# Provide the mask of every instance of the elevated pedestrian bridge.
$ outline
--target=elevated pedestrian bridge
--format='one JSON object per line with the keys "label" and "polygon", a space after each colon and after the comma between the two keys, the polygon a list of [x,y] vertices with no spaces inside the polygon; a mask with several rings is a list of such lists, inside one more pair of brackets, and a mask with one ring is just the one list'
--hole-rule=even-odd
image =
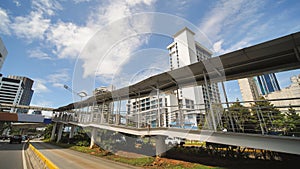
{"label": "elevated pedestrian bridge", "polygon": [[[204,61],[195,63],[178,69],[166,72],[153,76],[130,86],[96,95],[85,100],[60,107],[54,110],[58,115],[52,120],[61,126],[66,125],[71,125],[94,128],[95,129],[104,129],[124,133],[140,136],[164,136],[179,137],[191,140],[205,141],[214,143],[223,144],[275,151],[300,155],[300,138],[296,137],[267,135],[263,129],[265,125],[262,120],[259,121],[262,132],[261,134],[226,132],[219,131],[221,123],[220,119],[210,119],[217,116],[215,111],[209,110],[207,115],[209,126],[206,130],[190,130],[179,128],[165,127],[168,125],[159,123],[154,127],[141,127],[138,119],[133,127],[129,127],[127,123],[130,119],[127,114],[117,111],[120,107],[109,109],[109,105],[123,101],[147,96],[155,91],[159,93],[169,92],[186,87],[204,85],[231,80],[260,75],[264,73],[278,72],[296,69],[300,68],[300,32],[242,49],[216,57],[211,58]],[[262,112],[259,107],[256,111],[259,116],[264,117],[260,114],[269,112]],[[59,141],[63,127],[60,127],[58,141]],[[158,108],[157,113],[157,117],[162,117]],[[182,113],[179,105],[178,113]],[[137,119],[141,118],[137,112]],[[178,123],[182,124],[182,120]],[[293,105],[296,107],[300,105]]]}

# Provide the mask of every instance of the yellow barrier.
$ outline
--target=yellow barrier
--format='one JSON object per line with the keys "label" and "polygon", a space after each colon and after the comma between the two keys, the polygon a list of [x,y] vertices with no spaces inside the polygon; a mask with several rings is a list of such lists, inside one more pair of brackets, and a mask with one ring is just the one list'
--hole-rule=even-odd
{"label": "yellow barrier", "polygon": [[29,143],[29,148],[43,161],[46,165],[48,169],[59,169],[55,164],[48,159],[41,153],[33,146],[30,144]]}

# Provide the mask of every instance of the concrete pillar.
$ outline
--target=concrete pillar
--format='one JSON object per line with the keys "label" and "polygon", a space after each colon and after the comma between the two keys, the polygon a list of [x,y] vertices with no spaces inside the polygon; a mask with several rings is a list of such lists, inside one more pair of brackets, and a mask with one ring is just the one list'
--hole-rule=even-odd
{"label": "concrete pillar", "polygon": [[167,145],[165,143],[166,136],[155,136],[156,153],[156,156],[161,157],[165,156],[167,149]]}
{"label": "concrete pillar", "polygon": [[[136,107],[138,109],[137,114],[138,112],[137,117],[137,128],[140,128],[140,110],[141,106],[140,102],[141,104],[140,97],[140,91],[138,94],[138,104],[139,102],[138,107]],[[135,105],[137,106],[137,104]]]}
{"label": "concrete pillar", "polygon": [[101,109],[100,123],[101,124],[105,123],[104,122],[104,101],[103,101]]}
{"label": "concrete pillar", "polygon": [[19,133],[21,135],[23,135],[24,131],[24,128],[20,128]]}
{"label": "concrete pillar", "polygon": [[157,87],[156,91],[157,89],[157,116],[156,127],[161,127],[161,119],[160,114],[161,116],[160,105],[159,90]]}
{"label": "concrete pillar", "polygon": [[92,149],[95,144],[95,141],[97,132],[96,128],[92,128],[91,135],[90,149],[91,147]]}
{"label": "concrete pillar", "polygon": [[73,138],[75,129],[75,127],[76,126],[72,125],[70,131],[69,138]]}
{"label": "concrete pillar", "polygon": [[55,133],[57,125],[57,123],[54,123],[53,126],[51,135],[50,140],[51,141],[53,141],[55,138]]}
{"label": "concrete pillar", "polygon": [[64,124],[60,124],[58,133],[57,142],[56,140],[57,144],[61,139],[62,134],[63,130]]}

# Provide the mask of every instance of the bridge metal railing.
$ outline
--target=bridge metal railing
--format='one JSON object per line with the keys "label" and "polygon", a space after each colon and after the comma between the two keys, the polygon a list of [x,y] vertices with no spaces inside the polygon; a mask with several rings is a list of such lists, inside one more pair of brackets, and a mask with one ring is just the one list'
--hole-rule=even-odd
{"label": "bridge metal railing", "polygon": [[[205,105],[196,105],[187,108],[187,105],[163,105],[158,108],[151,109],[147,111],[140,111],[130,112],[114,107],[112,103],[108,104],[105,106],[95,104],[85,107],[79,107],[71,111],[73,112],[56,112],[53,121],[72,122],[83,124],[111,124],[129,127],[140,128],[149,127],[153,128],[158,127],[173,127],[197,130],[205,129],[206,130],[214,130],[213,125],[213,118],[215,121],[216,127],[216,131],[221,131],[270,135],[291,136],[300,137],[300,98],[284,98],[286,99],[260,100],[240,102],[241,101],[222,103],[212,103],[212,108],[205,107]],[[180,108],[176,110],[168,111],[175,107]],[[160,119],[161,125],[157,124],[159,117]]]}

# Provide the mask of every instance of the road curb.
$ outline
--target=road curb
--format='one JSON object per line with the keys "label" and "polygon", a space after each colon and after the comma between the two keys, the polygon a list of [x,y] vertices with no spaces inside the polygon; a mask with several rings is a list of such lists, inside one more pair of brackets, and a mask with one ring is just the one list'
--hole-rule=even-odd
{"label": "road curb", "polygon": [[50,169],[59,169],[54,163],[47,158],[31,144],[29,143],[28,142],[27,155],[30,166],[29,164],[29,168],[33,169],[37,168]]}

